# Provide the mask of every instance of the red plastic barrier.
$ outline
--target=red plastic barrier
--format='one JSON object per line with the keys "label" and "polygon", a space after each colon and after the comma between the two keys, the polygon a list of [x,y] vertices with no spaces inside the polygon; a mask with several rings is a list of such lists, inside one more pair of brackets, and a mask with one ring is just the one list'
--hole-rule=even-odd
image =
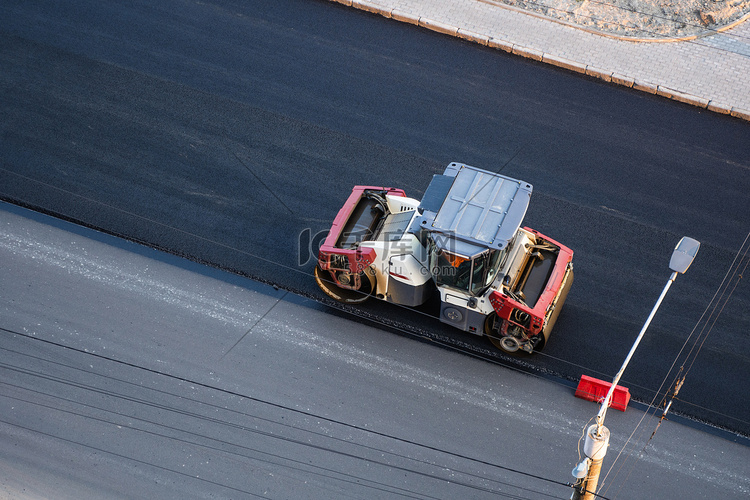
{"label": "red plastic barrier", "polygon": [[[611,383],[584,375],[582,375],[575,393],[576,397],[599,403],[603,402],[611,386]],[[629,389],[620,385],[616,386],[609,407],[625,412],[630,399]]]}

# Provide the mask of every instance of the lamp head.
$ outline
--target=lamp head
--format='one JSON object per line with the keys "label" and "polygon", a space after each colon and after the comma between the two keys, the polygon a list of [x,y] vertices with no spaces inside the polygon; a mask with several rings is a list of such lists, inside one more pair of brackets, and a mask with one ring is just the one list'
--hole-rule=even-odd
{"label": "lamp head", "polygon": [[682,274],[689,268],[700,246],[700,242],[690,237],[683,237],[678,243],[673,252],[670,262],[670,269],[675,272]]}

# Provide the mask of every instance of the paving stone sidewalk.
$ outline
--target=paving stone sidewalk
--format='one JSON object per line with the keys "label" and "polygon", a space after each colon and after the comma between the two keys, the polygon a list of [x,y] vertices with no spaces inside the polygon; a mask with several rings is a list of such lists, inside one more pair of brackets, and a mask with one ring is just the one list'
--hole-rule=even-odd
{"label": "paving stone sidewalk", "polygon": [[716,32],[690,40],[667,42],[636,42],[599,34],[501,4],[492,0],[330,0],[346,5],[450,35],[623,85],[750,121],[750,19],[722,32]]}

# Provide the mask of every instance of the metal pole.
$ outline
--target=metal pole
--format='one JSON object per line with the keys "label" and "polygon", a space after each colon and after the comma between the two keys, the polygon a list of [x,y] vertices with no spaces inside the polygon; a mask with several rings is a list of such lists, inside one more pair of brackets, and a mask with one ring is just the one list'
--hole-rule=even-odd
{"label": "metal pole", "polygon": [[615,388],[621,379],[622,375],[644,335],[671,285],[675,281],[678,272],[673,272],[640,332],[636,340],[626,358],[622,366],[615,376],[611,386],[606,396],[596,417],[597,427],[597,435],[600,435],[603,425],[607,410],[611,402]]}
{"label": "metal pole", "polygon": [[700,246],[700,242],[692,238],[683,237],[678,243],[672,254],[669,267],[673,272],[640,332],[622,366],[616,375],[596,417],[596,423],[588,427],[584,444],[584,452],[587,458],[573,470],[573,476],[577,478],[571,499],[576,500],[594,500],[602,463],[609,445],[610,432],[604,425],[604,420],[615,389],[622,375],[671,285],[675,280],[678,273],[683,275],[690,266]]}
{"label": "metal pole", "polygon": [[602,403],[596,418],[596,424],[590,426],[587,430],[584,445],[584,453],[589,458],[588,469],[585,475],[576,485],[571,500],[595,500],[596,493],[602,464],[609,445],[610,432],[604,425],[605,416],[612,399],[614,391],[639,344],[669,289],[679,273],[674,270],[636,339],[622,366],[615,376],[608,392]]}

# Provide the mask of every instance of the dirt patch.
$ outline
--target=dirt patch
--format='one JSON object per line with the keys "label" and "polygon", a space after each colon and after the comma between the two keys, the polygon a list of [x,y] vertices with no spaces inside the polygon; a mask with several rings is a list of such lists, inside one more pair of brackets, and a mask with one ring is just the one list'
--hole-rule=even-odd
{"label": "dirt patch", "polygon": [[490,3],[501,3],[537,13],[569,23],[614,35],[636,38],[653,39],[680,38],[702,35],[720,29],[738,21],[750,13],[750,0],[501,0],[484,0]]}

